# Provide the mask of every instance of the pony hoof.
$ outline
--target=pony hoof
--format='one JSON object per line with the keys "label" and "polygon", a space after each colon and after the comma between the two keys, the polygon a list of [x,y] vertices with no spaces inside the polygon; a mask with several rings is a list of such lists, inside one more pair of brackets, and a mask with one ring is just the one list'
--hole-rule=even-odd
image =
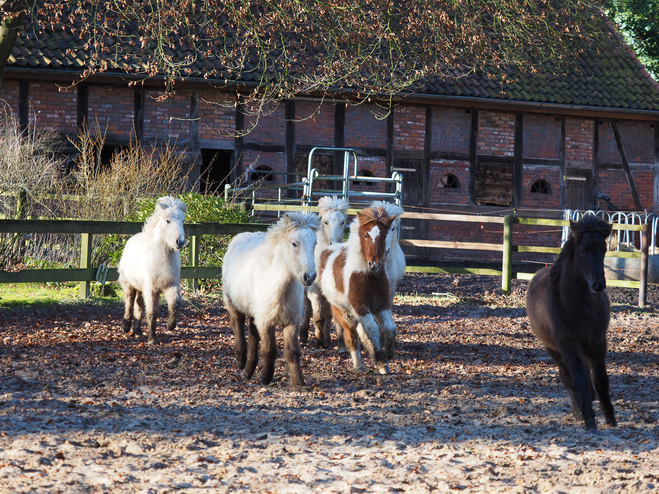
{"label": "pony hoof", "polygon": [[615,418],[613,418],[611,419],[606,421],[608,427],[614,428],[617,427],[617,422]]}
{"label": "pony hoof", "polygon": [[379,374],[384,375],[389,374],[389,368],[388,364],[386,364],[378,366],[378,370]]}
{"label": "pony hoof", "polygon": [[156,339],[149,339],[147,342],[148,345],[154,345],[158,344],[159,341]]}

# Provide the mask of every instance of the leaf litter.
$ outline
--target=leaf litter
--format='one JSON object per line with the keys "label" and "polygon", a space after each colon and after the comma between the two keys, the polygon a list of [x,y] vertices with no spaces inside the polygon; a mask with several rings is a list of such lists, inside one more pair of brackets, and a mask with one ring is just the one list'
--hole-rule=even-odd
{"label": "leaf litter", "polygon": [[351,372],[349,355],[335,344],[324,350],[312,342],[302,348],[302,366],[307,388],[301,392],[289,391],[280,346],[273,384],[263,387],[257,376],[248,382],[236,367],[227,313],[217,295],[188,296],[177,331],[167,332],[161,317],[161,345],[149,346],[126,336],[121,329],[122,306],[83,306],[74,310],[44,309],[28,314],[18,309],[0,312],[0,492],[251,492],[255,493],[358,492],[418,493],[433,492],[659,492],[659,328],[656,309],[659,299],[655,286],[648,291],[649,308],[637,308],[637,291],[616,288],[608,290],[614,304],[609,339],[608,369],[619,428],[607,429],[597,406],[598,434],[587,433],[572,417],[567,393],[559,381],[557,369],[530,332],[524,309],[525,282],[514,281],[512,294],[502,295],[497,278],[468,275],[407,275],[401,284],[394,311],[398,329],[397,351],[388,375]]}

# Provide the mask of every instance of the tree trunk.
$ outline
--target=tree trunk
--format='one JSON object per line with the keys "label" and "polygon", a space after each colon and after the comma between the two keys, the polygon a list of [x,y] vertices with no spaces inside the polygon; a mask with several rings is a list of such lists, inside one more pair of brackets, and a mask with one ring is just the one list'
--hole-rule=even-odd
{"label": "tree trunk", "polygon": [[19,30],[22,29],[25,16],[25,11],[16,13],[13,17],[6,17],[0,24],[0,84],[1,84],[7,62],[16,41]]}

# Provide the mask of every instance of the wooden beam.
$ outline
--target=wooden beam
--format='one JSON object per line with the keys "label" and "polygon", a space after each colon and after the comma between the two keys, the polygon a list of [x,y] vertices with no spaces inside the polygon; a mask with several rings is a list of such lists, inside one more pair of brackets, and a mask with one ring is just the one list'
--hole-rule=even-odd
{"label": "wooden beam", "polygon": [[[289,99],[285,104],[285,154],[286,172],[293,173],[295,172],[295,156],[296,148],[295,144],[296,138],[296,126],[295,121],[296,109],[295,102]],[[291,175],[286,175],[286,182],[290,184],[295,182],[295,176]],[[286,192],[287,197],[291,198],[295,197],[295,191],[289,188]]]}
{"label": "wooden beam", "polygon": [[514,148],[513,183],[513,207],[520,208],[523,204],[522,200],[523,192],[523,115],[519,113],[515,115],[514,132]]}
{"label": "wooden beam", "polygon": [[134,128],[136,136],[135,137],[139,143],[144,141],[144,131],[145,109],[145,88],[139,84],[134,90]]}
{"label": "wooden beam", "polygon": [[468,200],[468,204],[472,206],[475,205],[475,194],[476,190],[475,186],[476,180],[476,169],[478,158],[477,151],[478,131],[479,115],[478,110],[473,109],[470,113],[470,125],[469,148],[469,181]]}
{"label": "wooden beam", "polygon": [[633,176],[622,140],[616,123],[609,120],[609,126],[614,136],[627,178],[629,184],[636,209],[640,211],[643,209]]}
{"label": "wooden beam", "polygon": [[659,212],[659,121],[654,123],[654,182],[653,205],[653,212]]}

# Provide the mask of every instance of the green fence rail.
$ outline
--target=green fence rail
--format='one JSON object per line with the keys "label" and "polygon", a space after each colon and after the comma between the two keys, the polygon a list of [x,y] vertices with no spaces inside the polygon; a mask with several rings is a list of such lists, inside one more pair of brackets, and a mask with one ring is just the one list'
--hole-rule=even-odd
{"label": "green fence rail", "polygon": [[[502,270],[462,267],[408,266],[406,272],[469,274],[501,276],[503,293],[511,292],[511,279],[531,279],[535,273],[517,272],[513,270],[513,253],[560,253],[560,247],[517,245],[513,243],[514,225],[551,226],[562,227],[570,223],[565,220],[530,218],[522,218],[511,215],[505,216],[490,216],[424,213],[405,213],[402,218],[438,221],[494,223],[503,225],[501,243],[438,241],[419,239],[400,239],[401,246],[502,252]],[[74,220],[0,220],[0,233],[65,233],[81,235],[80,267],[75,269],[42,269],[13,272],[0,271],[0,283],[47,282],[80,282],[80,296],[85,298],[90,296],[90,283],[97,279],[98,267],[90,266],[92,238],[93,234],[134,234],[140,232],[143,224],[135,222],[80,221]],[[221,268],[199,266],[199,248],[198,237],[202,235],[233,235],[246,231],[264,231],[268,224],[184,224],[185,234],[189,239],[190,266],[182,267],[180,278],[190,280],[190,288],[196,289],[198,279],[215,278],[221,276]],[[639,289],[639,306],[644,307],[647,286],[648,246],[648,225],[613,224],[612,229],[641,231],[642,245],[641,252],[607,252],[607,257],[641,259],[640,281],[620,280],[607,280],[608,286]],[[317,207],[287,205],[256,207],[262,210],[301,211],[317,211]],[[106,281],[114,281],[119,277],[116,268],[110,268],[103,275]],[[347,213],[354,214],[357,210],[350,209]]]}
{"label": "green fence rail", "polygon": [[[143,226],[142,222],[83,221],[75,220],[0,220],[0,233],[38,233],[81,234],[81,240],[79,268],[49,269],[37,269],[14,272],[0,271],[0,283],[59,282],[80,282],[80,297],[87,299],[90,295],[90,284],[97,279],[99,268],[90,266],[92,254],[92,235],[97,234],[123,234],[132,235],[140,232]],[[198,279],[215,278],[221,276],[221,267],[199,267],[198,237],[202,235],[233,235],[247,231],[264,231],[268,225],[260,224],[217,224],[213,223],[193,224],[184,224],[184,231],[189,240],[190,266],[181,267],[181,278],[191,280],[191,286],[196,289]],[[105,281],[116,281],[118,277],[117,268],[109,268],[103,275]]]}

